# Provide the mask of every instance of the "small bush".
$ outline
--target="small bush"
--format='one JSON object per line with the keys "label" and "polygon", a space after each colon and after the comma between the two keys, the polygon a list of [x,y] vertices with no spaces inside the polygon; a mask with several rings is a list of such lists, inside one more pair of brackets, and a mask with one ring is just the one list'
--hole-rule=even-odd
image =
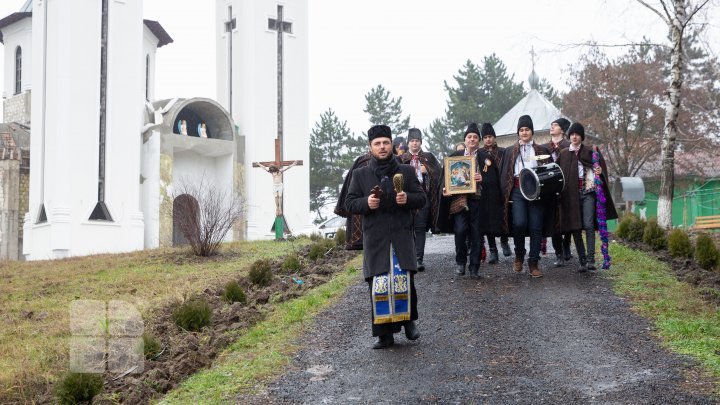
{"label": "small bush", "polygon": [[172,314],[173,319],[178,326],[189,331],[200,331],[202,327],[210,325],[212,311],[208,303],[204,300],[200,298],[194,298],[188,301],[187,301],[175,309]]}
{"label": "small bush", "polygon": [[309,259],[314,261],[324,256],[325,252],[327,251],[322,243],[317,243],[312,245],[308,254]]}
{"label": "small bush", "polygon": [[667,246],[667,238],[664,229],[659,226],[656,218],[651,218],[646,224],[644,229],[643,238],[643,242],[649,246],[655,251],[665,249]]}
{"label": "small bush", "polygon": [[683,229],[676,228],[671,231],[668,237],[668,248],[669,252],[672,257],[682,257],[691,258],[693,255],[693,249],[690,240],[689,236]]}
{"label": "small bush", "polygon": [[345,228],[339,228],[336,232],[335,237],[335,241],[336,245],[341,247],[345,245],[346,241],[346,233]]}
{"label": "small bush", "polygon": [[316,242],[322,239],[322,235],[318,232],[314,232],[310,234],[310,237],[311,241]]}
{"label": "small bush", "polygon": [[705,234],[699,234],[696,243],[695,257],[701,267],[708,270],[716,266],[720,261],[720,253],[709,235]]}
{"label": "small bush", "polygon": [[147,332],[142,335],[144,355],[146,359],[150,359],[158,355],[161,350],[161,346],[159,342],[155,336]]}
{"label": "small bush", "polygon": [[93,398],[102,390],[103,384],[103,380],[101,376],[96,374],[76,373],[68,373],[56,386],[55,396],[59,403],[64,404],[76,404],[82,402],[91,403]]}
{"label": "small bush", "polygon": [[626,213],[620,222],[615,233],[617,237],[632,242],[638,242],[642,240],[646,223],[646,222],[633,213]]}
{"label": "small bush", "polygon": [[242,304],[246,303],[247,299],[246,295],[244,291],[237,281],[231,281],[226,284],[222,296],[224,300],[230,303],[234,303],[237,302]]}
{"label": "small bush", "polygon": [[252,265],[248,276],[251,282],[256,285],[261,286],[266,286],[271,283],[273,274],[272,273],[270,261],[265,259],[262,259],[257,261]]}
{"label": "small bush", "polygon": [[287,256],[281,266],[284,271],[291,272],[298,271],[302,269],[301,263],[297,255],[293,254]]}

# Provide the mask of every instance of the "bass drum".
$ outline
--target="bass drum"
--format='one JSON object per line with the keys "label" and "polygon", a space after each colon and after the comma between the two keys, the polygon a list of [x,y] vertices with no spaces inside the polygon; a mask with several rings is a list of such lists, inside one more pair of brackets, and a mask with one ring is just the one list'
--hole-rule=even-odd
{"label": "bass drum", "polygon": [[522,169],[519,176],[520,190],[525,199],[531,201],[538,200],[555,196],[561,193],[565,186],[565,182],[564,175],[561,168],[555,163],[550,163],[533,168],[528,168]]}

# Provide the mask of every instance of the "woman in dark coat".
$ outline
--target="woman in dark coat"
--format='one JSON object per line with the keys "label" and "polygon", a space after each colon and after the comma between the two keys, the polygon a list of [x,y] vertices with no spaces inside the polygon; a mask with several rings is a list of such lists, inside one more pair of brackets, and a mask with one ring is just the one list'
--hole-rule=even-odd
{"label": "woman in dark coat", "polygon": [[[596,200],[594,176],[600,176],[606,199],[606,212],[607,220],[618,218],[608,185],[607,168],[603,156],[599,156],[599,168],[593,168],[592,149],[582,144],[585,138],[584,127],[579,123],[573,123],[568,131],[570,138],[571,145],[559,153],[557,162],[564,174],[566,184],[561,196],[561,204],[559,227],[560,233],[572,233],[580,263],[579,271],[594,270],[595,238],[595,233],[597,229]],[[587,248],[582,239],[582,229],[586,234]]]}

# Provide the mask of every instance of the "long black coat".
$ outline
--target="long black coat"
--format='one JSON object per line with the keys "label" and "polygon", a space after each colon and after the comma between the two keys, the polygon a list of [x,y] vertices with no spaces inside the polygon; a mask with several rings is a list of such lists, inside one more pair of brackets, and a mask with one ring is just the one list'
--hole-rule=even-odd
{"label": "long black coat", "polygon": [[[561,194],[560,207],[561,205],[559,225],[559,231],[563,233],[571,232],[582,228],[582,222],[580,212],[578,159],[583,166],[585,171],[593,170],[592,163],[592,149],[582,144],[577,155],[568,149],[563,149],[559,154],[557,162],[564,174],[565,178],[565,188]],[[602,170],[601,177],[606,198],[606,220],[616,219],[618,215],[613,202],[608,185],[607,178],[607,168],[604,158],[600,155],[599,163]],[[595,227],[597,230],[597,215],[595,221]]]}
{"label": "long black coat", "polygon": [[346,231],[345,250],[363,250],[362,239],[362,215],[354,215],[349,213],[345,208],[345,202],[353,174],[358,169],[367,166],[372,157],[371,153],[367,153],[356,158],[351,168],[346,175],[334,212],[336,215],[347,218],[346,225]]}
{"label": "long black coat", "polygon": [[[515,162],[520,153],[519,143],[515,142],[514,146],[506,148],[503,157],[501,166],[500,177],[504,206],[503,225],[504,229],[507,233],[512,234],[512,205],[511,196],[514,185],[514,170]],[[542,199],[544,205],[543,228],[543,236],[548,237],[556,233],[558,213],[559,206],[554,198]],[[542,165],[554,162],[549,151],[545,146],[533,143],[533,148],[536,156],[543,155],[548,155],[549,157],[543,160],[538,160],[538,165]]]}
{"label": "long black coat", "polygon": [[[420,162],[426,168],[427,172],[424,176],[423,188],[427,195],[427,197],[430,201],[430,220],[427,221],[426,227],[426,231],[431,231],[434,233],[438,233],[435,219],[437,216],[440,202],[438,190],[441,182],[442,172],[442,166],[434,155],[430,152],[426,152],[421,150],[418,154]],[[411,152],[406,152],[400,157],[403,164],[411,164],[412,156]]]}
{"label": "long black coat", "polygon": [[479,185],[481,188],[481,203],[480,207],[481,215],[481,232],[488,235],[499,236],[505,235],[503,219],[504,210],[502,193],[500,181],[500,161],[496,158],[503,155],[492,154],[486,149],[480,149],[477,153],[477,169],[482,176],[482,181]]}
{"label": "long black coat", "polygon": [[426,202],[426,195],[417,179],[413,168],[407,165],[399,164],[395,172],[389,175],[390,179],[396,173],[403,174],[404,183],[403,188],[407,195],[407,203],[401,206],[395,202],[396,193],[384,193],[381,197],[381,206],[373,211],[369,208],[367,200],[373,187],[381,184],[374,172],[377,166],[374,158],[369,161],[368,166],[356,170],[353,175],[345,203],[345,208],[349,213],[363,215],[362,225],[364,254],[363,259],[363,274],[366,279],[390,271],[390,244],[394,247],[401,268],[406,270],[415,271],[417,267],[414,238],[414,219],[413,210],[422,208]]}

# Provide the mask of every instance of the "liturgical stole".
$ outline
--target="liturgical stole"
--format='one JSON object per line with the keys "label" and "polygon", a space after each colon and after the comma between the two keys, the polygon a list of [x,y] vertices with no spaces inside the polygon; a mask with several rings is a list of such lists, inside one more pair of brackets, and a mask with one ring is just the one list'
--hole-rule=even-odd
{"label": "liturgical stole", "polygon": [[408,272],[400,268],[399,262],[391,245],[389,250],[390,260],[390,268],[388,272],[373,277],[372,292],[374,324],[381,324],[394,322],[409,321],[411,316],[410,310],[411,306],[410,301],[410,280]]}

